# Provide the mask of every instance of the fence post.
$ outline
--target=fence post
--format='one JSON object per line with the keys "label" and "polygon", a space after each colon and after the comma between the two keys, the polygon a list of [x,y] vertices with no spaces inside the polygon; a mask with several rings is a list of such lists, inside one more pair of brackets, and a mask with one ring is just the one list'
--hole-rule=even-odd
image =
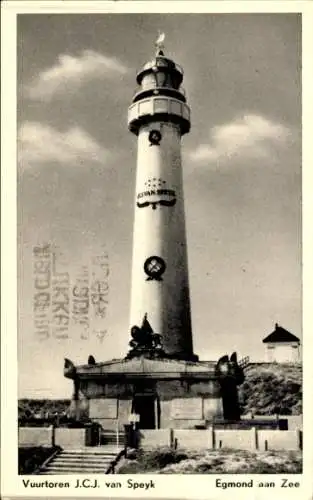
{"label": "fence post", "polygon": [[170,448],[174,449],[175,444],[174,443],[174,429],[170,428]]}
{"label": "fence post", "polygon": [[301,451],[303,448],[303,431],[299,429],[297,429],[297,435],[298,447]]}
{"label": "fence post", "polygon": [[50,429],[51,427],[51,446],[54,447],[55,447],[55,425],[51,424]]}
{"label": "fence post", "polygon": [[208,446],[210,449],[214,449],[214,431],[212,426],[211,425],[208,429]]}
{"label": "fence post", "polygon": [[119,447],[119,423],[117,418],[116,427],[117,425],[116,430],[116,446],[118,450]]}
{"label": "fence post", "polygon": [[251,431],[253,435],[254,449],[257,450],[259,449],[258,435],[258,431],[257,431],[256,427],[252,427],[251,430]]}

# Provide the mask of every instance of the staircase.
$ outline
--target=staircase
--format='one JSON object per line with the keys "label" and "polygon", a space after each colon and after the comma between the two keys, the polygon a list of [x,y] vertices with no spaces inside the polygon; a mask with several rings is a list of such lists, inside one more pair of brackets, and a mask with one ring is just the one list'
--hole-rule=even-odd
{"label": "staircase", "polygon": [[112,464],[116,463],[123,453],[122,445],[119,449],[116,445],[107,445],[94,448],[88,447],[80,449],[74,449],[62,450],[49,461],[45,462],[37,473],[41,475],[86,474],[104,474],[112,472]]}
{"label": "staircase", "polygon": [[102,429],[100,433],[100,445],[103,445],[107,446],[108,445],[121,447],[124,445],[125,441],[125,435],[124,431],[119,431],[119,433],[117,437],[117,432],[113,430],[104,430]]}

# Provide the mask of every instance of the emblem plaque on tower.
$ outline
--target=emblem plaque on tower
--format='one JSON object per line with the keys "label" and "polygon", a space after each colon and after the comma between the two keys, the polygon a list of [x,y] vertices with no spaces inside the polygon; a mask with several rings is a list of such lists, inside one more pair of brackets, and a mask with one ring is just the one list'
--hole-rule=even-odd
{"label": "emblem plaque on tower", "polygon": [[147,281],[152,280],[162,281],[162,277],[160,277],[164,274],[166,267],[165,261],[160,257],[156,256],[152,256],[147,259],[146,260],[144,264],[144,270],[145,272],[148,276]]}
{"label": "emblem plaque on tower", "polygon": [[149,136],[150,146],[155,145],[159,146],[162,138],[162,135],[160,131],[158,130],[151,130],[149,134]]}
{"label": "emblem plaque on tower", "polygon": [[143,208],[151,206],[154,211],[158,206],[173,207],[176,203],[176,194],[175,190],[167,188],[167,183],[161,178],[154,177],[148,179],[144,184],[144,191],[140,191],[137,195],[137,201],[136,203],[138,208]]}

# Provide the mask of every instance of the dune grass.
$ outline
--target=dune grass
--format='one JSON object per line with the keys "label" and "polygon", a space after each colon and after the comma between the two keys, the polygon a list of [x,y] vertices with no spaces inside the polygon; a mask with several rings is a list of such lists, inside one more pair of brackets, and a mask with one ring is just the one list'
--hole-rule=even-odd
{"label": "dune grass", "polygon": [[168,474],[218,474],[222,473],[229,474],[240,474],[244,473],[255,474],[292,473],[301,473],[302,469],[302,453],[299,451],[280,451],[252,452],[244,450],[234,450],[230,449],[216,450],[210,450],[201,452],[192,450],[173,450],[169,448],[156,448],[148,451],[140,450],[129,455],[129,458],[121,462],[116,472],[120,474],[145,473]]}

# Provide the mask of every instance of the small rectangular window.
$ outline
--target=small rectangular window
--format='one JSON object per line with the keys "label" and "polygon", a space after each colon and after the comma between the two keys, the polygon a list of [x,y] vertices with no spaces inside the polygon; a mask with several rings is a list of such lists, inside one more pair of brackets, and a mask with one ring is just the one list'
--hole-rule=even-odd
{"label": "small rectangular window", "polygon": [[168,100],[166,99],[155,99],[154,102],[154,113],[168,113],[169,109]]}
{"label": "small rectangular window", "polygon": [[171,101],[171,112],[175,114],[181,116],[182,114],[181,105],[182,104],[176,101]]}
{"label": "small rectangular window", "polygon": [[140,102],[139,107],[139,114],[152,114],[152,108],[151,101],[149,100],[145,101]]}

